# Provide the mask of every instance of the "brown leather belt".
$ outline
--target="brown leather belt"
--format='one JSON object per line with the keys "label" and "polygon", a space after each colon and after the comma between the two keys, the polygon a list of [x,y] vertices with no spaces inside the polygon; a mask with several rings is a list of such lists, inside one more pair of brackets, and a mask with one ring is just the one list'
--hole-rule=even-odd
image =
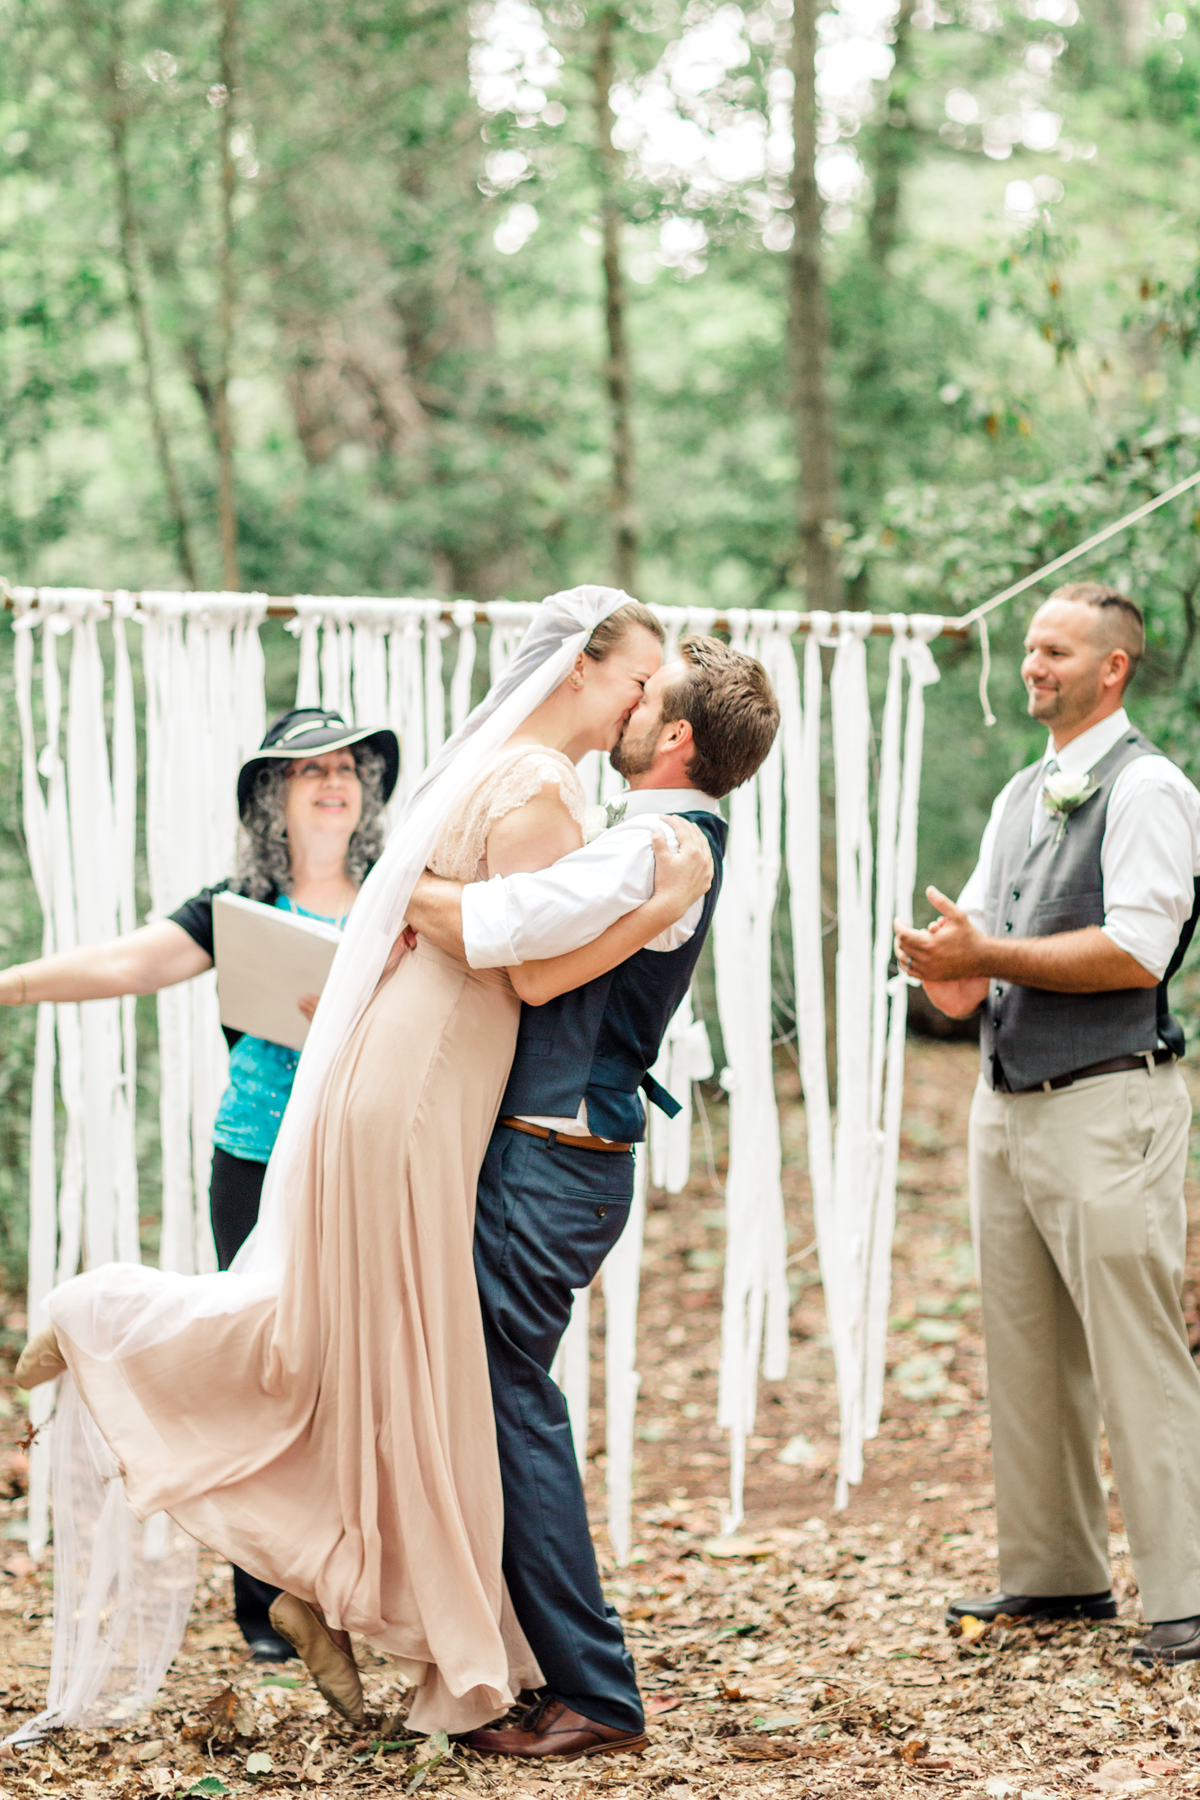
{"label": "brown leather belt", "polygon": [[632,1144],[615,1142],[592,1136],[583,1136],[564,1133],[512,1117],[506,1117],[498,1120],[501,1125],[558,1145],[562,1147],[592,1151],[628,1153],[632,1148]]}
{"label": "brown leather belt", "polygon": [[1131,1054],[1107,1059],[1027,1087],[1012,1089],[1006,1085],[998,1091],[1021,1094],[1056,1091],[1069,1086],[1081,1079],[1112,1073],[1146,1069],[1149,1056],[1157,1066],[1174,1059],[1172,1053],[1164,1047],[1153,1052],[1140,1055]]}

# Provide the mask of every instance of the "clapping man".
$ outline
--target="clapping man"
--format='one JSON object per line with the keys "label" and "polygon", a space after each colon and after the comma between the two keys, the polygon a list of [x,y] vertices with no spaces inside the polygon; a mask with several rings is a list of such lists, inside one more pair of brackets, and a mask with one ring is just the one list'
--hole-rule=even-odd
{"label": "clapping man", "polygon": [[1105,1427],[1149,1635],[1132,1651],[1140,1664],[1200,1659],[1200,1378],[1190,1355],[1181,1305],[1186,1223],[1182,1188],[1192,1108],[1176,1062],[1183,1034],[1167,1010],[1166,987],[1194,927],[1200,863],[1200,792],[1128,720],[1122,695],[1145,648],[1141,611],[1113,589],[1090,581],[1062,587],[1033,616],[1022,671],[1030,715],[1050,728],[1046,756],[1011,779],[995,802],[976,868],[957,906],[930,887],[939,918],[928,931],[897,926],[897,956],[943,1012],[963,1018],[981,1007],[982,1071],[971,1110],[969,1144],[972,1209],[978,1232],[998,1527],[1000,1593],[953,1602],[946,1616],[1112,1619],[1106,1503],[1098,1465],[1100,1428]]}

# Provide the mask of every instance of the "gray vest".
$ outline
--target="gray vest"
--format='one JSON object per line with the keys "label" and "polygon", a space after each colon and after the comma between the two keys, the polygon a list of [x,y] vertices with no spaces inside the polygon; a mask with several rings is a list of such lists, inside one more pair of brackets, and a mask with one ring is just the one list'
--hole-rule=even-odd
{"label": "gray vest", "polygon": [[[1141,732],[1131,728],[1090,772],[1098,790],[1068,817],[1062,841],[1056,842],[1056,825],[1041,834],[1031,849],[1029,839],[1034,807],[1039,806],[1045,765],[1037,764],[1017,777],[1000,822],[987,897],[984,930],[990,936],[1036,937],[1103,925],[1105,914],[1101,852],[1110,792],[1120,769],[1137,757],[1161,753]],[[1086,994],[1054,993],[993,980],[981,1017],[981,1061],[985,1079],[996,1088],[1000,1071],[1012,1090],[1022,1089],[1114,1057],[1152,1052],[1158,1044],[1158,1001],[1153,987]]]}

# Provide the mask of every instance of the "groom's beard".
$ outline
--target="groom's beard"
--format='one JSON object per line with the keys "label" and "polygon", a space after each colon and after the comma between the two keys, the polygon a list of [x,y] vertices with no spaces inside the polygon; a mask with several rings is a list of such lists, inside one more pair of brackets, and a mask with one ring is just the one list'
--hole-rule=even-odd
{"label": "groom's beard", "polygon": [[652,766],[655,760],[660,723],[656,723],[652,728],[646,730],[639,736],[635,736],[627,725],[616,745],[610,753],[610,763],[615,771],[627,779],[645,774]]}

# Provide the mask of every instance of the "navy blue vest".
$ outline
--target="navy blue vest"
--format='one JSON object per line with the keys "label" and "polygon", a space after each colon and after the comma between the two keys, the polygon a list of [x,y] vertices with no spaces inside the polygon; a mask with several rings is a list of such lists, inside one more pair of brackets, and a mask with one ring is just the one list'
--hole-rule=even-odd
{"label": "navy blue vest", "polygon": [[539,1007],[522,1006],[515,1053],[499,1116],[576,1117],[581,1099],[586,1099],[591,1132],[615,1141],[636,1142],[645,1137],[645,1120],[638,1089],[671,1117],[679,1110],[678,1104],[647,1072],[657,1059],[666,1028],[686,992],[710,926],[720,887],[728,825],[707,810],[682,814],[697,824],[709,840],[714,862],[714,879],[705,897],[700,922],[690,940],[670,953],[642,950],[610,972]]}

